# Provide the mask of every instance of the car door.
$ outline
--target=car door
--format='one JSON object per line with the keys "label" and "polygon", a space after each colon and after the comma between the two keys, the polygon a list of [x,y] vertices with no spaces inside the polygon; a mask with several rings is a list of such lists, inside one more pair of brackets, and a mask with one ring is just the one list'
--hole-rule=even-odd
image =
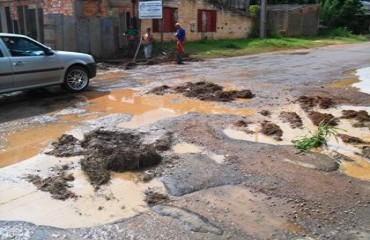
{"label": "car door", "polygon": [[57,83],[61,83],[61,76],[63,68],[56,54],[48,55],[44,47],[31,39],[19,36],[13,37],[4,37],[2,38],[11,56],[10,58],[14,73],[14,87],[18,88],[42,86],[43,85],[49,85]]}
{"label": "car door", "polygon": [[12,65],[10,60],[8,56],[5,55],[4,46],[0,40],[0,92],[4,92],[12,88],[13,87],[13,83],[14,77]]}

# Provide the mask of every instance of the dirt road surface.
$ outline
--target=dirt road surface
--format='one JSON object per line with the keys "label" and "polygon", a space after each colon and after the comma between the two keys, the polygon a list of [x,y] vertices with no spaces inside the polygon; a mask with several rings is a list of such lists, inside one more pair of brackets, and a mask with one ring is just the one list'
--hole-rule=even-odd
{"label": "dirt road surface", "polygon": [[[258,55],[194,62],[178,65],[170,63],[136,67],[127,71],[120,65],[100,64],[99,76],[91,81],[89,90],[80,94],[68,94],[58,87],[0,95],[0,239],[256,239],[370,239],[370,43],[278,52]],[[327,146],[304,152],[295,149],[292,142],[317,130],[317,123],[326,119],[336,123],[338,138],[330,137]]]}

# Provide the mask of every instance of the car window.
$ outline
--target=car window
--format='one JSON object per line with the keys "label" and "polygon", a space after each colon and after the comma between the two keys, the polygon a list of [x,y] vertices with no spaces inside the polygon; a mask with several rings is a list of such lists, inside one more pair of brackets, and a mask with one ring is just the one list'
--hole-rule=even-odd
{"label": "car window", "polygon": [[0,58],[3,57],[3,54],[1,50],[0,51]]}
{"label": "car window", "polygon": [[40,46],[33,42],[27,39],[16,37],[3,37],[2,39],[9,51],[12,56],[41,56],[45,55],[44,49]]}

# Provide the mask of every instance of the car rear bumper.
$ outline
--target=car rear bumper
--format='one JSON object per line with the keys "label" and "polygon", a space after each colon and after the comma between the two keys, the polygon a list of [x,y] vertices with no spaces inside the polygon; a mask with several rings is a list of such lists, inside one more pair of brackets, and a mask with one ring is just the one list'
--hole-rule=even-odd
{"label": "car rear bumper", "polygon": [[97,71],[97,67],[96,63],[91,63],[87,64],[87,66],[89,74],[89,78],[92,78],[96,76]]}

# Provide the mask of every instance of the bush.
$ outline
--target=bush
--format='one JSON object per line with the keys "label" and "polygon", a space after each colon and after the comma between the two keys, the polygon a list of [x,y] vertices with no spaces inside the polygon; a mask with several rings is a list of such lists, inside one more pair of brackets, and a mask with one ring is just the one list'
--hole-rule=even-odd
{"label": "bush", "polygon": [[348,28],[344,27],[337,27],[339,28],[328,29],[324,31],[324,35],[327,35],[333,37],[349,37],[353,36],[352,31],[348,30]]}
{"label": "bush", "polygon": [[320,8],[320,17],[324,25],[329,29],[344,28],[348,28],[348,30],[353,31],[357,29],[363,18],[364,13],[361,2],[358,0],[319,0]]}

